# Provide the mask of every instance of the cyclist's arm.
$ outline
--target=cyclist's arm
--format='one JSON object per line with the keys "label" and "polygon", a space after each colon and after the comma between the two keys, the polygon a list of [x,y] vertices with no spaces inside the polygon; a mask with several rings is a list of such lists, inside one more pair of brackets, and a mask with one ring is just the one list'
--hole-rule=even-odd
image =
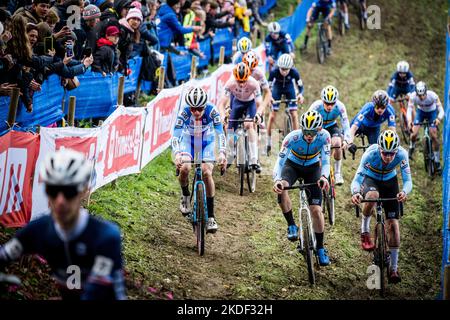
{"label": "cyclist's arm", "polygon": [[413,75],[411,74],[410,78],[408,80],[408,92],[410,93],[414,91],[415,89],[415,81]]}
{"label": "cyclist's arm", "polygon": [[410,98],[408,102],[407,115],[407,120],[408,122],[412,122],[413,121],[412,117],[412,113],[415,107],[413,101],[411,100],[414,100]]}
{"label": "cyclist's arm", "polygon": [[183,128],[185,125],[188,118],[188,113],[184,110],[182,111],[181,111],[177,117],[175,124],[171,141],[171,145],[173,154],[175,155],[179,153],[180,145],[179,147],[180,138],[182,134]]}
{"label": "cyclist's arm", "polygon": [[364,112],[363,114],[361,110],[355,117],[352,126],[351,124],[350,133],[353,141],[357,131],[365,118]]}
{"label": "cyclist's arm", "polygon": [[309,22],[313,11],[316,5],[314,2],[310,8],[309,8],[307,13],[306,22]]}
{"label": "cyclist's arm", "polygon": [[443,121],[442,120],[444,117],[445,113],[441,102],[439,98],[439,96],[436,101],[436,103],[438,110],[438,114],[437,119],[438,117],[439,121]]}
{"label": "cyclist's arm", "polygon": [[263,89],[264,97],[263,101],[264,107],[264,109],[270,104],[272,97],[271,91],[268,84]]}
{"label": "cyclist's arm", "polygon": [[401,192],[402,191],[406,193],[404,194],[409,194],[412,190],[413,185],[412,181],[411,172],[409,164],[408,154],[404,151],[403,159],[400,164],[402,177],[403,185]]}
{"label": "cyclist's arm", "polygon": [[321,154],[321,175],[325,177],[329,177],[330,173],[330,156],[331,144],[331,140],[329,136],[328,136],[326,141],[322,147]]}
{"label": "cyclist's arm", "polygon": [[[103,300],[107,299],[126,300],[125,286],[123,274],[123,264],[121,252],[121,240],[120,231],[115,228],[114,232],[110,232],[95,249],[96,249],[96,254],[92,268],[88,276],[81,298],[83,300]],[[110,296],[112,292],[114,296]]]}
{"label": "cyclist's arm", "polygon": [[303,95],[304,89],[303,81],[302,80],[300,75],[298,71],[295,71],[293,75],[294,75],[292,79],[293,84],[296,92],[296,97],[299,93]]}
{"label": "cyclist's arm", "polygon": [[211,112],[210,116],[213,122],[214,128],[216,133],[218,137],[219,145],[219,151],[225,154],[226,152],[227,147],[227,143],[222,123],[222,119],[221,119],[219,111],[214,108]]}
{"label": "cyclist's arm", "polygon": [[284,138],[281,149],[274,167],[273,174],[273,181],[281,180],[281,172],[283,167],[285,163],[291,148],[293,140],[292,139],[297,133],[294,131],[292,131]]}
{"label": "cyclist's arm", "polygon": [[396,125],[396,120],[395,111],[391,106],[391,109],[389,105],[388,106],[388,110],[389,114],[388,119],[388,128],[391,130],[395,131]]}
{"label": "cyclist's arm", "polygon": [[368,154],[369,153],[365,152],[362,157],[359,166],[353,179],[351,185],[350,190],[352,195],[356,193],[360,193],[361,191],[361,186],[363,182],[364,178],[364,164],[367,162]]}
{"label": "cyclist's arm", "polygon": [[348,117],[345,105],[343,104],[339,107],[340,109],[340,113],[342,129],[344,130],[344,140],[348,142],[346,143],[351,143],[352,141],[352,136],[350,130],[350,126]]}

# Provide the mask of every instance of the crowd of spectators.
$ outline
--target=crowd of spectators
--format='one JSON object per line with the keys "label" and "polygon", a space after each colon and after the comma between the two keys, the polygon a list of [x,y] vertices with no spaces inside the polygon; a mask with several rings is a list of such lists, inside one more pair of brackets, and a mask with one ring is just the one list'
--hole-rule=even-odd
{"label": "crowd of spectators", "polygon": [[[62,85],[68,90],[75,88],[80,84],[76,77],[90,70],[106,77],[116,72],[128,75],[130,70],[127,64],[130,58],[141,56],[143,61],[140,73],[141,79],[156,82],[155,73],[165,52],[184,55],[188,52],[203,59],[204,55],[199,46],[199,41],[209,37],[213,38],[218,28],[229,28],[237,37],[240,27],[246,32],[250,32],[250,16],[257,23],[265,25],[258,13],[259,0],[167,0],[163,3],[158,0],[142,0],[138,1],[126,0],[0,0],[0,95],[10,95],[14,87],[20,89],[20,98],[28,112],[33,112],[33,93],[41,90],[42,83],[52,74],[60,76]],[[177,86],[173,65],[168,54],[166,77],[166,86]]]}

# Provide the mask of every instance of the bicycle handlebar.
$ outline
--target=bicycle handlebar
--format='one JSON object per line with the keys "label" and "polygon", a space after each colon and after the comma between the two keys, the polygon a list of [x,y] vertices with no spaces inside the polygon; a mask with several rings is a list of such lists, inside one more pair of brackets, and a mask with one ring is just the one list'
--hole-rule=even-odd
{"label": "bicycle handlebar", "polygon": [[[397,198],[378,198],[376,199],[363,199],[362,198],[361,203],[375,203],[380,204],[383,202],[393,201],[397,201],[399,203],[400,215],[403,216],[403,202],[399,202]],[[359,217],[360,209],[359,205],[355,205],[356,215],[356,217]]]}
{"label": "bicycle handlebar", "polygon": [[232,122],[243,123],[255,122],[254,119],[229,119],[228,122]]}
{"label": "bicycle handlebar", "polygon": [[302,184],[286,187],[283,188],[283,190],[289,190],[298,189],[302,189],[300,190],[307,188],[305,187],[317,185],[317,184],[315,181],[314,183],[310,183]]}
{"label": "bicycle handlebar", "polygon": [[278,100],[274,100],[272,103],[272,104],[277,103],[284,103],[297,102],[297,99],[282,99]]}
{"label": "bicycle handlebar", "polygon": [[[210,163],[214,164],[218,161],[212,160],[202,160],[201,162],[197,161],[190,159],[192,160],[183,160],[182,163],[185,164],[187,163],[192,164],[197,164]],[[221,170],[221,176],[223,176],[226,170],[223,167]],[[178,177],[180,173],[180,171],[177,167],[176,172],[176,176]]]}

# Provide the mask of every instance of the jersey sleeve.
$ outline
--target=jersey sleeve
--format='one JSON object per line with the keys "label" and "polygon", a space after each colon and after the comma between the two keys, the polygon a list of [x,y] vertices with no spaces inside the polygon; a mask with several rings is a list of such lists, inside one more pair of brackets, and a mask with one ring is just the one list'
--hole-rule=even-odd
{"label": "jersey sleeve", "polygon": [[281,175],[282,169],[286,161],[287,157],[289,154],[291,147],[292,149],[293,137],[299,132],[292,131],[284,138],[281,149],[274,167],[273,174],[273,179],[274,181],[281,180]]}
{"label": "jersey sleeve", "polygon": [[339,105],[340,116],[341,118],[341,123],[344,133],[344,138],[348,143],[351,139],[350,126],[348,117],[345,105],[343,103]]}
{"label": "jersey sleeve", "polygon": [[219,145],[219,151],[225,153],[227,148],[227,143],[225,135],[223,128],[222,121],[220,115],[220,114],[215,106],[214,106],[212,110],[211,109],[210,117],[212,121],[215,131],[218,137]]}
{"label": "jersey sleeve", "polygon": [[365,111],[364,109],[357,113],[357,114],[354,119],[353,124],[354,125],[355,125],[359,128],[362,124],[365,118]]}
{"label": "jersey sleeve", "polygon": [[396,120],[395,111],[392,106],[388,105],[387,112],[388,110],[388,127],[395,127],[396,125]]}
{"label": "jersey sleeve", "polygon": [[361,191],[361,186],[364,179],[364,165],[367,161],[369,157],[370,149],[368,149],[363,155],[360,162],[359,166],[353,179],[351,185],[351,190],[350,190],[352,195],[356,193],[360,193]]}
{"label": "jersey sleeve", "polygon": [[328,133],[324,139],[325,140],[321,151],[321,175],[327,177],[330,175],[330,157],[331,143],[331,139],[329,134]]}
{"label": "jersey sleeve", "polygon": [[179,153],[180,145],[179,145],[181,134],[182,136],[183,129],[187,122],[189,118],[189,116],[188,112],[185,107],[178,115],[175,124],[171,141],[172,152],[175,154]]}
{"label": "jersey sleeve", "polygon": [[403,186],[402,191],[403,191],[407,194],[409,194],[412,190],[413,185],[412,180],[411,172],[409,162],[408,155],[406,151],[402,150],[402,158],[400,165],[403,184]]}

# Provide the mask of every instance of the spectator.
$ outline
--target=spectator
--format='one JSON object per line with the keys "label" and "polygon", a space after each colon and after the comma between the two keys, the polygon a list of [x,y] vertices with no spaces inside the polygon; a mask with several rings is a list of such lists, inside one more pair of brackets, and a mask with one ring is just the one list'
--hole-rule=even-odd
{"label": "spectator", "polygon": [[116,26],[109,26],[106,31],[106,35],[104,38],[100,38],[97,42],[97,49],[94,55],[94,63],[92,67],[92,71],[102,73],[103,76],[114,73],[118,67],[118,56],[117,45],[119,41],[119,37],[120,31]]}
{"label": "spectator", "polygon": [[228,11],[224,11],[220,13],[217,13],[219,6],[217,2],[213,1],[210,4],[209,9],[206,13],[205,33],[209,34],[212,37],[214,37],[217,28],[222,28],[231,27],[234,25],[235,21],[234,17],[232,17],[226,21],[219,20],[224,16],[226,16],[230,13]]}
{"label": "spectator", "polygon": [[[184,16],[183,27],[188,28],[186,27],[191,27],[195,25],[197,26],[201,26],[201,9],[199,9],[200,5],[200,0],[195,0],[191,3],[191,7],[187,9]],[[188,49],[190,53],[203,59],[205,58],[204,54],[200,51],[198,42],[197,38],[198,36],[193,32],[184,34],[184,46]]]}
{"label": "spectator", "polygon": [[50,8],[46,17],[46,19],[45,23],[50,27],[52,33],[54,31],[56,26],[59,22],[60,20],[58,14],[55,10],[55,8]]}
{"label": "spectator", "polygon": [[124,74],[128,75],[128,66],[127,64],[132,52],[134,43],[140,43],[140,34],[139,29],[143,19],[142,14],[140,10],[136,8],[131,8],[126,17],[119,20],[120,26],[120,39],[119,46],[120,54],[119,63],[120,61],[119,71],[121,70]]}
{"label": "spectator", "polygon": [[36,25],[41,22],[45,21],[48,11],[50,7],[50,0],[34,0],[30,6],[20,7],[14,14],[14,16],[20,16],[24,18],[26,23],[30,22],[36,24]]}
{"label": "spectator", "polygon": [[246,33],[245,36],[249,36],[250,30],[250,20],[249,15],[250,17],[252,11],[248,10],[246,0],[239,0],[234,3],[235,8],[235,15],[238,19],[243,29],[244,33]]}
{"label": "spectator", "polygon": [[[160,45],[160,51],[163,53],[171,51],[177,54],[181,53],[171,45],[175,33],[180,35],[192,32],[199,32],[202,28],[199,26],[184,28],[177,19],[177,15],[179,12],[181,7],[180,0],[167,0],[167,2],[161,6],[158,13],[160,21],[158,28],[158,34]],[[168,84],[173,86],[176,85],[174,70],[170,54],[167,54],[167,64],[166,77]]]}
{"label": "spectator", "polygon": [[259,9],[261,2],[261,0],[248,0],[247,2],[248,6],[252,13],[252,15],[257,23],[262,26],[265,27],[269,26],[268,25],[267,23],[263,21],[259,13]]}
{"label": "spectator", "polygon": [[99,22],[101,14],[100,10],[97,6],[90,4],[84,8],[83,14],[83,18],[84,22],[83,26],[86,36],[86,42],[83,47],[87,47],[92,49],[92,51],[95,51],[96,43],[99,38],[98,31],[95,27]]}

